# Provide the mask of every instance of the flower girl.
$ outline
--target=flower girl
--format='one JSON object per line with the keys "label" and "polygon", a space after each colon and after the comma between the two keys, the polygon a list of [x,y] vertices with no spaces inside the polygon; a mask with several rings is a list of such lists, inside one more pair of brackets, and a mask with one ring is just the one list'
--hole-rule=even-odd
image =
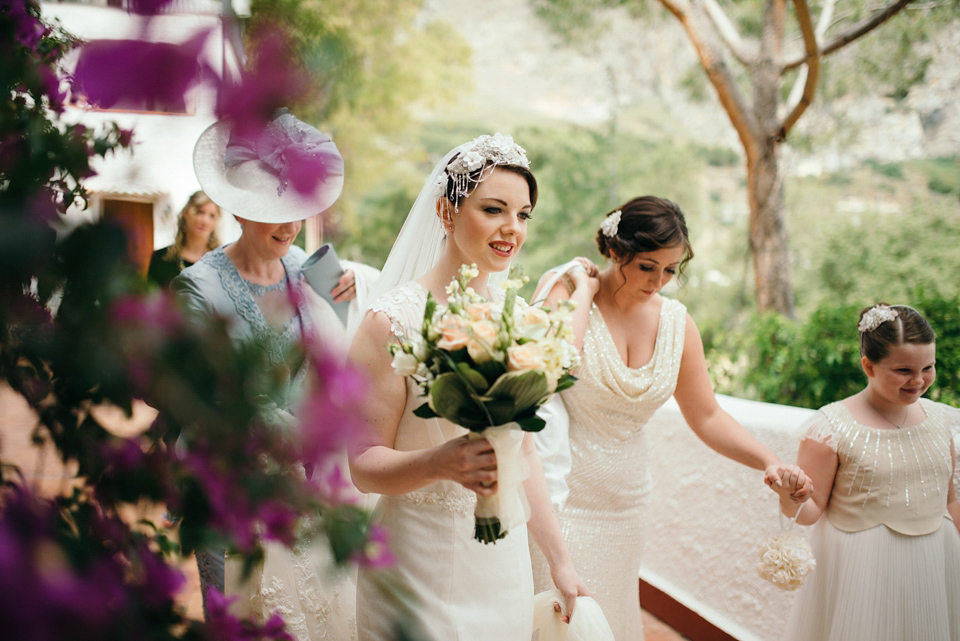
{"label": "flower girl", "polygon": [[[955,641],[960,638],[960,515],[954,482],[956,455],[953,443],[960,417],[957,410],[921,397],[935,380],[935,335],[925,317],[909,306],[878,304],[861,312],[859,330],[862,367],[867,376],[867,388],[852,396],[822,407],[808,423],[799,448],[798,463],[814,482],[813,496],[799,511],[798,524],[814,524],[811,541],[818,563],[811,578],[799,592],[787,626],[786,640],[795,641],[902,641],[908,639]],[[781,508],[788,517],[797,513],[798,505],[782,497]]]}

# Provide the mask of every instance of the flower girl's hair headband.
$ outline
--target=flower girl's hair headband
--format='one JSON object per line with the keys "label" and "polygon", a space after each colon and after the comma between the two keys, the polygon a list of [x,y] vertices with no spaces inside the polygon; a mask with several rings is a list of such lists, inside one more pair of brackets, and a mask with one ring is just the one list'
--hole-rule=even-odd
{"label": "flower girl's hair headband", "polygon": [[877,329],[884,322],[895,320],[899,315],[897,310],[885,304],[877,304],[869,309],[862,315],[858,324],[858,330],[860,333],[871,332]]}
{"label": "flower girl's hair headband", "polygon": [[449,163],[441,174],[438,181],[441,191],[455,206],[464,198],[498,166],[505,165],[530,169],[525,150],[514,142],[512,136],[497,133],[493,135],[482,135],[466,145],[460,151]]}
{"label": "flower girl's hair headband", "polygon": [[892,347],[904,344],[928,344],[935,341],[936,335],[929,323],[919,311],[907,305],[889,305],[885,303],[880,303],[862,311],[858,325],[861,355],[875,363],[880,361],[888,355]]}

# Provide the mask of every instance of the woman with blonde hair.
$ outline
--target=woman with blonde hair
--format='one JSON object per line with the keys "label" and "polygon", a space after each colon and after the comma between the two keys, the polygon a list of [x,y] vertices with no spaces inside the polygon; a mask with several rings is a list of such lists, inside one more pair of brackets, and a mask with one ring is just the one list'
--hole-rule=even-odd
{"label": "woman with blonde hair", "polygon": [[204,254],[220,245],[217,229],[221,216],[221,209],[202,191],[196,191],[190,197],[178,216],[176,237],[172,245],[155,251],[152,255],[147,274],[148,280],[162,287],[166,287],[181,271],[197,262]]}

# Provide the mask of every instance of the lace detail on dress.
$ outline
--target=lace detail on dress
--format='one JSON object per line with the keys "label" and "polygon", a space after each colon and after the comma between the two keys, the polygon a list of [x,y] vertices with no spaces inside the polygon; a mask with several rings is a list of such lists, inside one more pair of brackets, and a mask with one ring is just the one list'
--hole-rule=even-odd
{"label": "lace detail on dress", "polygon": [[322,549],[327,544],[323,539],[298,542],[291,551],[276,544],[268,545],[266,563],[258,591],[251,596],[251,612],[261,619],[265,619],[278,612],[285,622],[286,629],[298,641],[353,641],[357,640],[354,591],[356,585],[344,575],[332,575],[330,555]]}
{"label": "lace detail on dress", "polygon": [[[268,324],[247,285],[225,252],[223,246],[205,254],[201,260],[210,263],[215,269],[227,294],[233,302],[237,313],[250,327],[255,341],[264,351],[271,366],[288,366],[287,357],[293,346],[301,339],[301,327],[304,336],[314,336],[316,331],[315,324],[308,310],[305,297],[299,297],[297,311],[284,326],[283,331],[279,332]],[[281,259],[289,283],[297,286],[302,282],[300,265],[295,257],[289,254]],[[288,390],[302,389],[305,379],[307,367],[301,366],[297,372],[289,372]],[[276,399],[279,406],[285,407],[292,402],[291,398]]]}
{"label": "lace detail on dress", "polygon": [[[279,365],[285,363],[285,356],[289,349],[300,337],[300,326],[302,321],[304,334],[311,336],[314,332],[314,324],[307,310],[305,300],[299,300],[298,312],[286,323],[282,332],[278,332],[268,325],[248,286],[226,254],[222,246],[206,254],[202,259],[210,263],[215,267],[225,291],[233,301],[238,315],[246,321],[252,329],[257,343],[263,347],[272,365]],[[296,284],[301,282],[301,272],[299,264],[293,256],[288,255],[281,258],[289,283]]]}
{"label": "lace detail on dress", "polygon": [[391,333],[398,338],[407,337],[409,332],[418,327],[417,319],[411,317],[411,308],[419,310],[422,322],[422,317],[428,291],[421,285],[415,281],[410,281],[388,292],[378,299],[370,309],[371,313],[382,312],[391,320]]}
{"label": "lace detail on dress", "polygon": [[429,506],[438,507],[443,513],[466,517],[472,515],[476,506],[476,494],[472,492],[443,491],[439,492],[412,492],[400,495],[392,495],[391,498],[421,506]]}

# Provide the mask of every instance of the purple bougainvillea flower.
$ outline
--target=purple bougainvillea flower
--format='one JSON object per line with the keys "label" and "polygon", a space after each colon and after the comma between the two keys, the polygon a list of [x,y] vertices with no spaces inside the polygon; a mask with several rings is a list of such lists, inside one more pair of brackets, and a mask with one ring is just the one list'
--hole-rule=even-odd
{"label": "purple bougainvillea flower", "polygon": [[8,20],[14,24],[15,40],[29,50],[35,50],[41,39],[47,31],[47,27],[27,10],[28,5],[35,4],[26,0],[0,0],[0,13],[6,14]]}
{"label": "purple bougainvillea flower", "polygon": [[327,503],[331,505],[356,504],[360,501],[353,483],[338,464],[332,464],[329,470],[319,472],[315,479],[321,498]]}
{"label": "purple bougainvillea flower", "polygon": [[321,462],[336,452],[353,447],[367,427],[360,417],[365,390],[365,382],[361,373],[350,365],[340,364],[337,359],[317,346],[310,346],[311,362],[318,382],[304,400],[297,414],[301,419],[301,448],[303,460],[310,463]]}
{"label": "purple bougainvillea flower", "polygon": [[164,8],[172,2],[172,0],[127,0],[127,6],[131,12],[143,15],[156,15],[162,12]]}
{"label": "purple bougainvillea flower", "polygon": [[241,620],[229,613],[228,609],[230,604],[239,598],[238,596],[226,597],[210,585],[205,592],[207,611],[204,626],[204,638],[210,641],[296,641],[293,637],[286,632],[283,621],[279,614],[274,613],[267,622],[261,625],[249,620]]}
{"label": "purple bougainvillea flower", "polygon": [[138,595],[149,607],[159,607],[172,601],[177,593],[185,583],[185,577],[178,569],[166,563],[149,549],[142,545],[137,548],[138,557],[142,571],[138,578]]}
{"label": "purple bougainvillea flower", "polygon": [[263,525],[264,538],[278,541],[287,545],[292,545],[295,541],[294,527],[298,518],[297,512],[289,505],[276,501],[269,501],[258,509],[257,518]]}
{"label": "purple bougainvillea flower", "polygon": [[251,68],[241,73],[239,82],[224,80],[219,87],[216,114],[222,119],[230,121],[237,136],[256,139],[273,119],[278,109],[296,102],[305,95],[308,84],[304,76],[292,62],[288,53],[289,49],[288,37],[278,28],[265,28],[257,42],[255,59]]}
{"label": "purple bougainvillea flower", "polygon": [[202,61],[202,50],[211,30],[203,30],[184,43],[177,44],[136,40],[92,40],[81,50],[74,77],[74,91],[85,96],[90,103],[105,108],[120,106],[160,110],[181,111],[185,110],[185,94],[201,80],[208,67]]}
{"label": "purple bougainvillea flower", "polygon": [[378,569],[393,566],[396,562],[396,558],[391,551],[389,545],[389,538],[388,531],[383,527],[374,523],[370,528],[366,543],[360,552],[356,555],[355,559],[361,566]]}

